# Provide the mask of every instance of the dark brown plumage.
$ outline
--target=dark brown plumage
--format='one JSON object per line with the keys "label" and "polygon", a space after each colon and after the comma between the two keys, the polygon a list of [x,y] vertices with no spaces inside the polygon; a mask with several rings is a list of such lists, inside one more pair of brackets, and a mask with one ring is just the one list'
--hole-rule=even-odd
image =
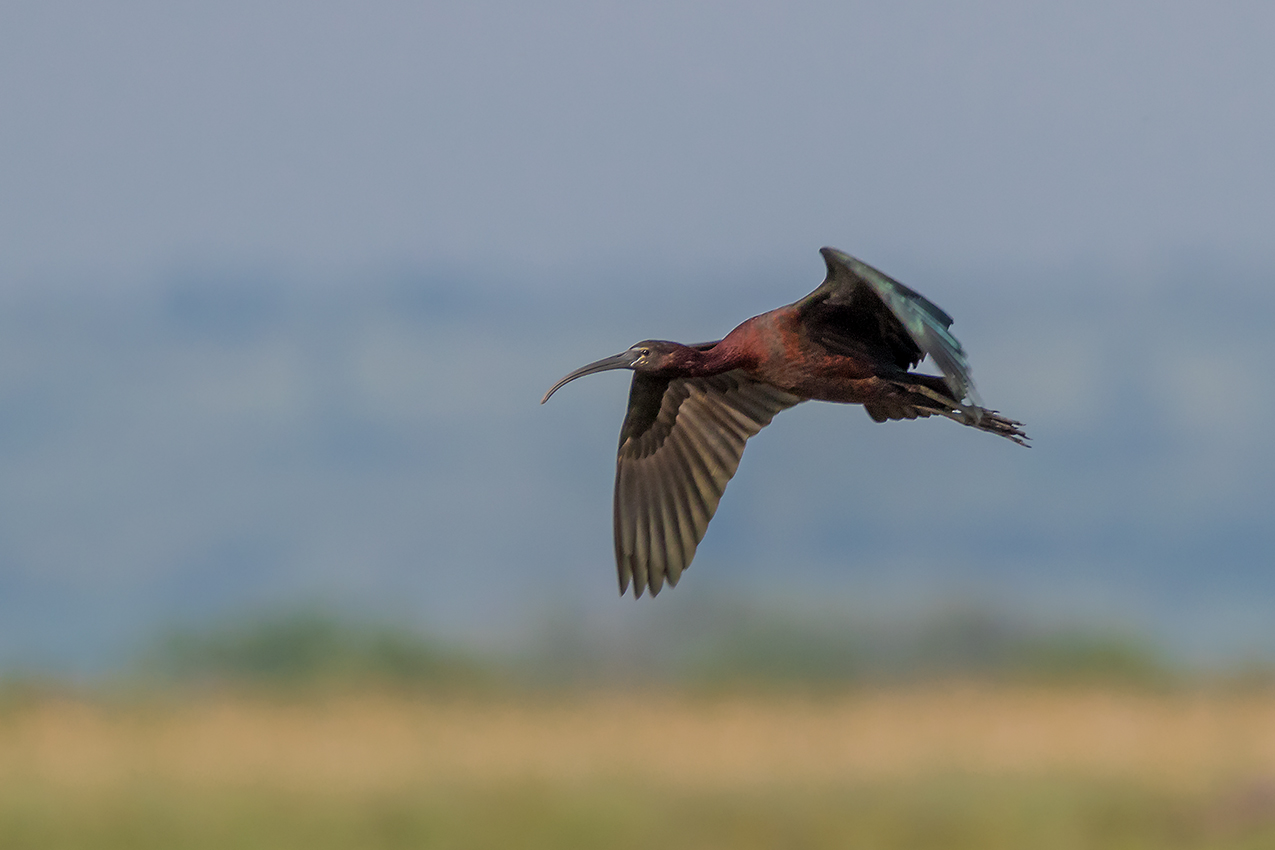
{"label": "dark brown plumage", "polygon": [[[575,370],[549,389],[542,403],[564,384],[587,374],[625,367],[634,371],[628,408],[620,435],[614,501],[615,548],[621,595],[632,583],[635,597],[675,584],[690,563],[731,477],[735,474],[746,442],[780,411],[808,399],[862,404],[875,421],[940,415],[1027,445],[1020,423],[981,407],[962,347],[950,333],[951,317],[918,293],[844,253],[824,247],[827,277],[820,287],[799,301],[745,321],[720,341],[689,346],[667,341],[645,340],[625,352]],[[941,377],[910,372],[927,354],[943,372]]]}

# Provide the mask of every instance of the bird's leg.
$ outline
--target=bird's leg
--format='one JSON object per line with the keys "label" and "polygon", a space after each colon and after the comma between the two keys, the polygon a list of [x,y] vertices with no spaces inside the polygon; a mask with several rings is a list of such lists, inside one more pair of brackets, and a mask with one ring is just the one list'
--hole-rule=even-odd
{"label": "bird's leg", "polygon": [[960,423],[1002,436],[1028,448],[1027,435],[1022,430],[1022,423],[1002,416],[996,411],[970,405],[960,404],[922,384],[917,383],[904,385],[909,392],[921,395],[934,401],[938,406],[928,410]]}
{"label": "bird's leg", "polygon": [[[948,417],[963,424],[976,426],[984,409],[978,407],[964,405],[919,383],[905,385],[908,392],[922,395],[938,403],[941,407],[932,411]],[[954,408],[960,413],[954,412]]]}

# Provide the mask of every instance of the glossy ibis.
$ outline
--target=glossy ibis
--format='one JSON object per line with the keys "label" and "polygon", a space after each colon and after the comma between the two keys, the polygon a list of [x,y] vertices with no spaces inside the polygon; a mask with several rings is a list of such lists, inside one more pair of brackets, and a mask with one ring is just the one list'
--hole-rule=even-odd
{"label": "glossy ibis", "polygon": [[[802,300],[744,321],[720,341],[690,345],[654,340],[640,342],[621,354],[591,363],[566,375],[545,394],[542,404],[563,385],[587,374],[616,369],[634,370],[628,408],[621,430],[614,495],[614,538],[621,596],[632,582],[636,599],[648,588],[654,597],[666,581],[674,586],[690,563],[727,484],[736,471],[747,439],[760,431],[780,411],[807,400],[862,404],[875,422],[940,415],[1027,446],[1022,424],[981,407],[961,344],[948,331],[953,319],[920,294],[845,253],[824,247],[827,276],[821,285]],[[941,377],[910,372],[927,354],[942,372]]]}

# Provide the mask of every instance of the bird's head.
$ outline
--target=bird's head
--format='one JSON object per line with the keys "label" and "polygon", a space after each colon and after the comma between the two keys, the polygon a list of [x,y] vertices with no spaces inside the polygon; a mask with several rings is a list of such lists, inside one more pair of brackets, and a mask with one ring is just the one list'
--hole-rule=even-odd
{"label": "bird's head", "polygon": [[694,356],[695,350],[679,343],[657,340],[645,340],[634,345],[622,353],[596,361],[573,371],[556,383],[544,396],[541,403],[545,403],[559,388],[580,377],[599,372],[618,369],[629,369],[642,372],[659,372],[663,370],[676,368],[682,361]]}

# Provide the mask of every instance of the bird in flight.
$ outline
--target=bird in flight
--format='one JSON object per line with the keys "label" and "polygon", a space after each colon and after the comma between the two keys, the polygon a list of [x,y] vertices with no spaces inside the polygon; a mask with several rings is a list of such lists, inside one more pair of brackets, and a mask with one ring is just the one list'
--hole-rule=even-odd
{"label": "bird in flight", "polygon": [[[940,415],[1028,446],[1021,423],[984,408],[975,389],[964,350],[949,330],[952,317],[915,291],[840,250],[822,248],[828,276],[819,287],[801,300],[747,320],[719,341],[690,345],[658,340],[641,341],[624,352],[573,370],[548,390],[541,403],[575,378],[608,370],[629,369],[634,372],[626,415],[621,429],[614,494],[614,542],[621,596],[632,585],[635,598],[676,584],[689,565],[731,477],[736,473],[747,439],[758,433],[779,412],[809,399],[862,405],[876,422]],[[911,372],[928,354],[942,373],[941,377]]]}

